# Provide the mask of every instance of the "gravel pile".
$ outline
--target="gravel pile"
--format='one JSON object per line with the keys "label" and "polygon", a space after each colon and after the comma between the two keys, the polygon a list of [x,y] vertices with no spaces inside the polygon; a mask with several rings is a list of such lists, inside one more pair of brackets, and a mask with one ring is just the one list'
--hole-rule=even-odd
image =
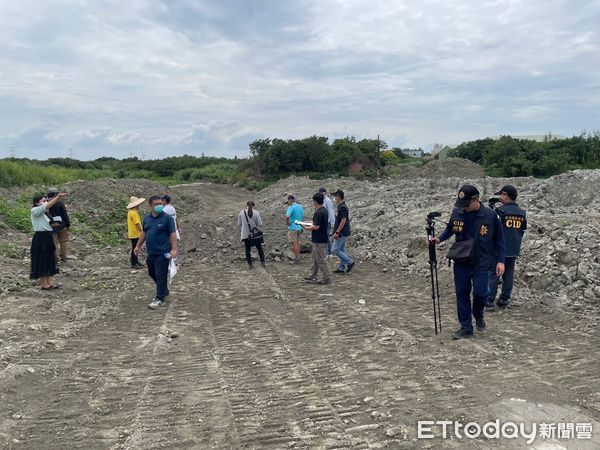
{"label": "gravel pile", "polygon": [[[331,192],[337,189],[343,189],[351,212],[353,235],[348,244],[349,253],[360,261],[371,260],[378,263],[385,269],[411,275],[426,277],[429,273],[428,256],[425,245],[426,214],[435,210],[443,213],[437,225],[436,234],[440,233],[449,218],[458,187],[467,182],[478,187],[486,204],[489,197],[505,184],[514,184],[520,192],[518,203],[528,212],[529,228],[524,239],[522,255],[517,263],[516,290],[520,296],[554,306],[569,305],[576,309],[586,304],[600,305],[600,244],[597,238],[600,230],[600,170],[574,171],[544,180],[529,178],[495,179],[488,177],[475,178],[438,176],[424,165],[424,172],[432,175],[421,178],[396,178],[373,182],[345,178],[321,180],[313,180],[303,177],[290,177],[260,192],[257,205],[267,222],[266,229],[269,250],[279,255],[288,249],[282,216],[285,210],[284,200],[287,193],[295,193],[305,208],[306,219],[312,217],[312,195],[322,185]],[[439,255],[441,270],[447,271],[445,255],[449,244],[440,247]],[[306,233],[305,241],[310,241],[310,234]],[[455,161],[450,161],[451,167],[457,167]],[[446,162],[435,162],[435,167]]]}

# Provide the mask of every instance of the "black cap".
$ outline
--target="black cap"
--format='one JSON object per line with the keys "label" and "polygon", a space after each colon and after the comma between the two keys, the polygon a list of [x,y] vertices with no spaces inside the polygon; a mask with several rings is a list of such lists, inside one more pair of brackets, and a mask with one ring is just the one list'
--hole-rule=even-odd
{"label": "black cap", "polygon": [[344,193],[343,191],[339,189],[332,193],[332,196],[338,196],[343,199],[346,197],[344,197]]}
{"label": "black cap", "polygon": [[478,190],[475,186],[471,185],[463,185],[459,190],[458,194],[457,199],[454,206],[460,208],[464,208],[468,206],[474,198],[481,196]]}
{"label": "black cap", "polygon": [[167,194],[163,194],[161,197],[161,199],[166,201],[168,203],[172,202],[171,201],[171,197]]}
{"label": "black cap", "polygon": [[327,191],[325,187],[320,187],[318,191],[318,192],[323,193],[327,192]]}
{"label": "black cap", "polygon": [[506,185],[502,187],[500,191],[495,193],[494,195],[498,195],[505,194],[509,196],[512,200],[516,200],[517,196],[517,190],[514,186],[510,185]]}

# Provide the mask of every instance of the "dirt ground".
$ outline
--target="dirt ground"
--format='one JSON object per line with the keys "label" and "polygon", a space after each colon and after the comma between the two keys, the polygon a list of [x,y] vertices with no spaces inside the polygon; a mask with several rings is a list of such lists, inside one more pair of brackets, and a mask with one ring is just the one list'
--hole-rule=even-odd
{"label": "dirt ground", "polygon": [[[118,251],[107,249],[64,265],[60,279],[64,289],[47,293],[31,287],[10,293],[2,302],[0,326],[0,447],[19,449],[113,449],[188,448],[211,449],[265,448],[280,449],[405,448],[600,449],[600,370],[597,318],[557,311],[520,299],[511,310],[487,314],[488,330],[469,340],[452,341],[449,334],[457,328],[454,296],[448,267],[440,266],[443,324],[442,334],[434,336],[429,278],[384,271],[372,261],[358,263],[353,275],[336,278],[333,286],[306,285],[302,280],[310,268],[307,254],[299,267],[277,262],[250,271],[242,261],[215,258],[209,248],[218,244],[218,232],[202,237],[208,219],[232,231],[232,219],[251,194],[231,187],[199,184],[173,188],[173,192],[201,201],[181,209],[185,246],[180,268],[166,307],[152,312],[147,307],[154,290],[145,271],[129,271],[126,245]],[[418,420],[454,420],[483,423],[497,420],[527,423],[591,423],[594,429],[590,440],[540,439],[528,446],[524,439],[417,439]],[[243,252],[242,246],[222,252]]]}

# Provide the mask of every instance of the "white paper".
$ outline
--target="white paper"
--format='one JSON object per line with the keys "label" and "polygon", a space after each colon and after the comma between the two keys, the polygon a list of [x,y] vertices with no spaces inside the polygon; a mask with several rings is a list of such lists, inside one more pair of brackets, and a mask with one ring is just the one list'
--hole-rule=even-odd
{"label": "white paper", "polygon": [[306,226],[311,226],[314,224],[311,222],[304,222],[295,220],[297,221],[293,222],[297,225]]}
{"label": "white paper", "polygon": [[52,216],[52,221],[57,222],[62,222],[62,217],[60,216],[54,216],[53,218]]}

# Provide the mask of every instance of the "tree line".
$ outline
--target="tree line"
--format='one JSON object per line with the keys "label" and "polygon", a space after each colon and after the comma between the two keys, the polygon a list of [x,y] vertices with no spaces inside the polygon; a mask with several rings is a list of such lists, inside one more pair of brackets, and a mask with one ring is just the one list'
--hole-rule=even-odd
{"label": "tree line", "polygon": [[483,166],[487,175],[495,177],[508,177],[523,176],[548,177],[574,169],[600,169],[600,132],[596,131],[592,133],[585,133],[565,139],[557,139],[549,135],[542,141],[534,141],[503,136],[498,139],[489,138],[466,142],[450,150],[448,156],[468,159]]}
{"label": "tree line", "polygon": [[[120,178],[146,178],[172,183],[205,180],[221,183],[229,183],[252,189],[259,189],[281,178],[294,174],[321,177],[350,174],[353,165],[364,176],[378,176],[394,172],[393,166],[404,164],[421,164],[424,160],[407,156],[407,149],[389,148],[386,142],[378,139],[360,139],[350,136],[329,141],[328,137],[313,136],[302,139],[257,139],[249,144],[249,159],[226,158],[184,155],[154,160],[142,160],[135,157],[123,159],[103,157],[88,162],[69,158],[51,158],[45,161],[12,158],[0,160],[0,186],[39,185],[59,184],[80,179],[90,180],[107,177]],[[556,139],[549,135],[543,142],[520,139],[504,136],[499,139],[484,139],[466,142],[449,151],[449,156],[465,158],[484,166],[487,175],[498,177],[524,176],[547,177],[570,170],[587,168],[591,169],[600,168],[600,132],[596,132],[565,139]]]}

